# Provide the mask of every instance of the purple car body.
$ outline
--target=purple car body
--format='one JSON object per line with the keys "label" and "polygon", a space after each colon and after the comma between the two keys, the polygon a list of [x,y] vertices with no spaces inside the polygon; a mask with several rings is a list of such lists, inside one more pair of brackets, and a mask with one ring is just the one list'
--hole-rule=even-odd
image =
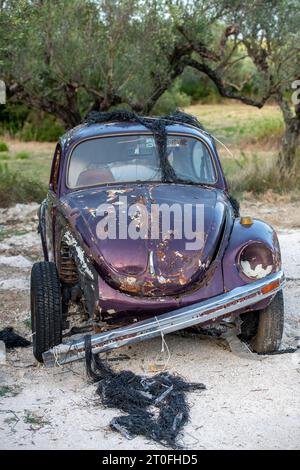
{"label": "purple car body", "polygon": [[[53,161],[48,194],[40,209],[40,229],[45,259],[56,263],[62,285],[69,288],[69,299],[83,298],[88,318],[111,324],[128,324],[146,317],[167,312],[211,298],[254,281],[242,273],[238,261],[242,248],[253,242],[268,247],[273,258],[272,274],[281,268],[280,250],[276,234],[270,226],[259,220],[252,220],[250,224],[243,224],[234,211],[221,165],[213,139],[205,132],[187,124],[176,124],[167,126],[168,135],[192,137],[201,141],[209,150],[216,173],[215,183],[207,185],[153,182],[136,182],[97,184],[79,189],[70,189],[67,184],[67,177],[70,155],[80,143],[96,138],[131,135],[151,134],[148,129],[137,123],[116,122],[104,124],[81,125],[65,134],[57,145]],[[119,195],[126,195],[132,204],[141,201],[146,205],[152,203],[204,204],[204,215],[205,243],[201,250],[185,250],[185,239],[131,240],[99,240],[96,235],[97,216],[96,211],[99,204],[116,202]],[[272,300],[271,296],[236,312],[263,309]]]}

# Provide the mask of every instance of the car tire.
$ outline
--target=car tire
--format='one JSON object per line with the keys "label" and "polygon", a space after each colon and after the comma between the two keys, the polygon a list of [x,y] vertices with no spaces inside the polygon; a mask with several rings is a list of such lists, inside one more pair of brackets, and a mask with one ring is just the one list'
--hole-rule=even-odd
{"label": "car tire", "polygon": [[281,342],[284,324],[284,302],[283,293],[281,289],[275,296],[271,303],[264,309],[259,311],[246,313],[241,315],[243,323],[242,323],[240,339],[247,341],[255,353],[266,354],[274,352],[278,350]]}
{"label": "car tire", "polygon": [[61,293],[60,283],[56,267],[54,263],[44,261],[35,263],[32,268],[31,275],[31,319],[33,339],[33,353],[35,357],[39,362],[43,362],[42,353],[59,344],[62,342],[62,316]]}

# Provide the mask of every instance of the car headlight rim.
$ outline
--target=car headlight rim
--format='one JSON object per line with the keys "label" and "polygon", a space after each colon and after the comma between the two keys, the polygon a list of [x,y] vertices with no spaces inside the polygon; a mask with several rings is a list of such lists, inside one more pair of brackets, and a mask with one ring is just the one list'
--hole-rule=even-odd
{"label": "car headlight rim", "polygon": [[274,272],[275,267],[274,256],[272,249],[265,243],[261,241],[257,241],[253,240],[244,245],[239,251],[237,258],[237,266],[240,274],[242,278],[248,281],[252,281],[259,280],[263,279]]}

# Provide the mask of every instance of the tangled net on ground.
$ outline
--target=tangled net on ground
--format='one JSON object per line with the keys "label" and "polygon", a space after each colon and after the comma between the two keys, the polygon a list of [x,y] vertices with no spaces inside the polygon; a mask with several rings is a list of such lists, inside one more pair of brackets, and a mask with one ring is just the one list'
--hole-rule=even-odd
{"label": "tangled net on ground", "polygon": [[179,449],[178,438],[189,418],[189,407],[186,400],[185,392],[192,392],[206,389],[205,384],[187,383],[182,377],[164,372],[151,377],[137,375],[130,371],[115,372],[106,364],[102,362],[99,356],[92,354],[90,335],[85,336],[86,365],[87,373],[98,384],[97,393],[100,397],[103,404],[110,408],[117,408],[128,414],[113,419],[110,424],[111,429],[119,432],[128,439],[132,439],[138,435],[142,435],[163,445]]}
{"label": "tangled net on ground", "polygon": [[17,347],[26,347],[32,344],[27,340],[16,333],[12,327],[7,327],[0,331],[0,341],[4,341],[6,348],[11,349]]}

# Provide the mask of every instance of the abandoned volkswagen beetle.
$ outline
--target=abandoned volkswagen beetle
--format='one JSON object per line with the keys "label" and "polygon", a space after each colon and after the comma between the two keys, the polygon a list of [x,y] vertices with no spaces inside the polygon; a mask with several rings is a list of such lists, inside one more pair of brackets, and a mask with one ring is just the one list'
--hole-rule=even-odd
{"label": "abandoned volkswagen beetle", "polygon": [[284,282],[278,239],[274,230],[263,221],[240,216],[237,202],[230,196],[213,137],[204,130],[196,118],[179,112],[163,118],[145,118],[129,112],[93,113],[82,124],[66,133],[57,144],[52,165],[49,191],[39,210],[39,228],[45,260],[34,264],[31,276],[31,306],[34,356],[47,365],[72,361],[85,355],[85,336],[69,338],[74,333],[90,331],[93,354],[193,326],[203,327],[234,322],[238,325],[240,337],[259,353],[267,353],[279,349],[283,329],[284,309],[282,289]]}

